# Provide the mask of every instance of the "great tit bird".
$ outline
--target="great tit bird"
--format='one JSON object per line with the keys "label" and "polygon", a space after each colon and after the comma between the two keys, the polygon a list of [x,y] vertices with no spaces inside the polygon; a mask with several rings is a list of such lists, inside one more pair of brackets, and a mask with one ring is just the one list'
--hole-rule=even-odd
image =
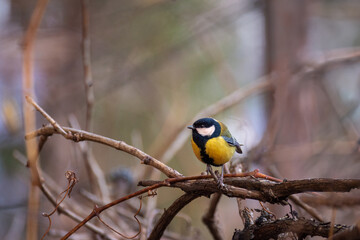
{"label": "great tit bird", "polygon": [[208,165],[206,171],[214,176],[211,165],[216,166],[221,166],[222,168],[221,176],[218,183],[220,186],[224,186],[223,181],[224,168],[224,164],[230,160],[235,152],[242,153],[241,146],[231,134],[225,124],[213,118],[202,118],[192,123],[194,124],[187,127],[192,130],[192,135],[191,142],[193,150],[197,158],[204,163]]}

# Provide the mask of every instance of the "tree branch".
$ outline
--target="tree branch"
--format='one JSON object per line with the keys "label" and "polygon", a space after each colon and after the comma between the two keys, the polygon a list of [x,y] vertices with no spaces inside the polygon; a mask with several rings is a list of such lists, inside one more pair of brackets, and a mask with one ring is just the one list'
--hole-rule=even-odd
{"label": "tree branch", "polygon": [[343,231],[339,232],[333,236],[332,240],[344,240],[342,239],[351,240],[358,240],[360,235],[360,219],[355,225],[350,228]]}
{"label": "tree branch", "polygon": [[[91,223],[86,223],[86,227],[92,231],[105,239],[111,240],[115,240],[115,238],[111,236],[105,231],[101,228]],[[81,222],[84,218],[80,216],[74,212],[68,209],[61,205],[57,206],[57,211],[64,214],[74,220],[78,222]],[[51,193],[47,186],[43,183],[40,188],[43,193],[47,198],[54,206],[57,205],[56,201],[56,197]]]}
{"label": "tree branch", "polygon": [[[331,226],[332,227],[330,223],[325,223],[312,220],[308,220],[303,218],[299,219],[294,219],[286,218],[269,222],[265,222],[258,224],[254,224],[247,228],[241,231],[240,230],[236,230],[233,236],[232,240],[246,240],[250,239],[255,240],[278,239],[279,234],[291,232],[298,235],[298,239],[304,239],[307,235],[314,236],[328,237]],[[337,224],[333,226],[335,234],[336,233],[343,231],[349,228],[348,226],[344,225]]]}
{"label": "tree branch", "polygon": [[161,182],[153,185],[142,189],[113,201],[103,206],[99,207],[95,207],[92,212],[77,225],[63,237],[60,239],[64,240],[67,239],[74,233],[83,226],[89,222],[87,221],[89,221],[96,216],[97,216],[102,212],[109,208],[114,206],[122,202],[126,201],[130,199],[148,192],[155,189],[165,186],[169,184],[166,180]]}
{"label": "tree branch", "polygon": [[219,223],[215,217],[215,214],[216,208],[219,202],[222,195],[219,193],[215,193],[211,198],[209,209],[207,210],[206,214],[203,215],[202,220],[203,222],[207,227],[212,235],[214,240],[223,240],[223,234],[220,227],[219,228]]}
{"label": "tree branch", "polygon": [[[57,205],[57,199],[52,193],[54,188],[58,192],[62,191],[59,186],[56,185],[53,179],[44,172],[43,173],[44,176],[41,176],[41,179],[47,179],[46,181],[42,180],[38,187],[53,206],[57,206],[56,210],[60,213],[65,215],[77,222],[81,222],[84,218],[79,215],[79,212],[83,212],[86,211],[81,208],[84,207],[80,205],[76,202],[71,202],[70,204],[73,209],[76,209],[76,212],[72,211],[66,204],[64,201],[62,204]],[[85,226],[90,230],[108,240],[115,240],[115,238],[109,235],[107,232],[91,223],[87,223]],[[14,151],[13,156],[25,166],[26,166],[26,157],[18,151]],[[50,185],[49,182],[54,183]]]}
{"label": "tree branch", "polygon": [[[41,22],[48,2],[48,0],[38,0],[31,17],[30,22],[25,34],[23,44],[23,57],[22,72],[23,96],[29,95],[34,96],[34,74],[33,51],[37,31]],[[28,161],[28,167],[30,168],[31,176],[31,183],[29,191],[26,234],[26,238],[29,240],[33,240],[38,239],[38,224],[37,217],[39,206],[39,192],[37,186],[40,186],[40,176],[37,165],[38,155],[36,139],[24,141],[25,143]],[[24,102],[23,106],[24,128],[25,133],[28,133],[36,128],[36,117],[30,106]]]}
{"label": "tree branch", "polygon": [[[191,180],[194,180],[208,178],[212,178],[212,176],[208,175],[201,175],[199,176],[182,177],[176,178],[170,178],[163,180],[165,181],[158,182],[140,190],[128,195],[113,201],[103,206],[99,207],[95,207],[91,213],[85,218],[76,226],[62,238],[63,240],[68,238],[69,237],[94,217],[98,215],[102,212],[109,208],[114,206],[120,203],[128,200],[132,198],[151,191],[158,188],[166,186],[170,186],[173,183]],[[259,172],[255,171],[253,172],[240,174],[240,175],[245,176],[255,176]],[[199,191],[199,192],[195,194],[198,198],[205,193],[202,191]],[[263,174],[260,174],[261,177],[263,177]],[[206,192],[205,192],[206,195],[208,193]]]}
{"label": "tree branch", "polygon": [[[64,131],[64,130],[50,115],[46,113],[46,111],[41,108],[30,96],[25,96],[25,98],[27,101],[29,103],[34,106],[37,111],[38,111],[47,119],[57,132],[61,134],[62,136],[67,137],[68,135],[68,133]],[[25,139],[27,139],[26,137]]]}
{"label": "tree branch", "polygon": [[[141,163],[155,167],[169,177],[179,177],[183,176],[183,175],[163,163],[140,150],[128,144],[123,141],[119,141],[96,134],[84,131],[66,127],[60,127],[69,133],[65,139],[69,139],[75,142],[83,141],[85,140],[100,143],[125,152],[138,158],[141,160]],[[53,134],[58,134],[57,130],[51,125],[46,126],[41,128],[37,130],[26,135],[24,139],[30,139],[42,135],[49,136]]]}
{"label": "tree branch", "polygon": [[[105,175],[102,170],[95,158],[92,152],[91,148],[87,142],[80,142],[78,146],[79,148],[85,164],[90,182],[90,186],[92,187],[92,191],[96,194],[99,194],[101,198],[104,202],[109,202],[111,198],[110,197],[110,191],[107,186],[106,182]],[[74,115],[70,115],[69,118],[69,123],[71,127],[80,128],[80,127],[79,123]]]}
{"label": "tree branch", "polygon": [[[221,192],[229,197],[236,197],[254,199],[264,202],[275,203],[280,203],[291,195],[306,192],[347,192],[355,188],[360,188],[360,179],[323,179],[325,178],[312,179],[296,180],[279,183],[274,183],[267,181],[260,181],[256,179],[242,178],[228,178],[228,174],[224,174],[224,182],[227,186],[228,190]],[[170,183],[167,187],[172,187],[179,188],[186,192],[193,193],[198,193],[204,195],[211,195],[212,193],[219,192],[216,182],[212,180],[199,179],[195,181],[179,182]],[[145,181],[140,181],[138,185],[145,186],[150,186],[159,183],[159,181],[154,181],[149,180]]]}
{"label": "tree branch", "polygon": [[360,48],[351,48],[347,49],[339,49],[327,52],[328,53],[324,54],[323,59],[319,61],[316,61],[312,60],[305,62],[305,65],[311,68],[306,71],[305,69],[305,72],[309,73],[324,71],[328,70],[340,65],[357,62],[360,60]]}
{"label": "tree branch", "polygon": [[179,198],[175,201],[173,203],[169,208],[165,210],[165,211],[158,221],[151,233],[148,239],[149,240],[155,240],[160,239],[164,232],[166,228],[170,223],[172,220],[181,209],[189,203],[200,196],[200,195],[186,193]]}

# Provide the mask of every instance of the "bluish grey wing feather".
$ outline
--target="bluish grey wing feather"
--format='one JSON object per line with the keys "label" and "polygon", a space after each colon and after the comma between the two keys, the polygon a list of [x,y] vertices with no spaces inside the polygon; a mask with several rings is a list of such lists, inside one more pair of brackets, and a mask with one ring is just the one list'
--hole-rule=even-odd
{"label": "bluish grey wing feather", "polygon": [[235,138],[231,137],[231,138],[224,136],[222,136],[227,143],[232,146],[235,146],[236,148],[236,152],[241,153],[242,153],[241,145],[239,144]]}

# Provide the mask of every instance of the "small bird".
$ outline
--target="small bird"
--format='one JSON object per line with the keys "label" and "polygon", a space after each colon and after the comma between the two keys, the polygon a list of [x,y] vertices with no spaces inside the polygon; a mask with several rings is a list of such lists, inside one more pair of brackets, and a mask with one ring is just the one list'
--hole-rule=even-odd
{"label": "small bird", "polygon": [[191,142],[193,150],[197,158],[204,163],[208,165],[206,171],[212,175],[217,179],[213,173],[211,165],[216,166],[221,166],[222,170],[220,178],[218,179],[218,183],[220,186],[224,186],[223,181],[224,168],[224,164],[230,160],[235,152],[242,153],[241,146],[231,134],[225,124],[213,118],[202,118],[192,123],[194,124],[187,127],[192,130],[192,135]]}

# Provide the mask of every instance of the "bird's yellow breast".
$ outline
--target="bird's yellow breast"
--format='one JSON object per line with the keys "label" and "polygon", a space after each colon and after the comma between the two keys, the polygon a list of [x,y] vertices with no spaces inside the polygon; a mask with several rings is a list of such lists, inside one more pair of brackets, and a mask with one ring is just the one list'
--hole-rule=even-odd
{"label": "bird's yellow breast", "polygon": [[[208,140],[205,145],[205,151],[204,151],[208,156],[209,158],[213,159],[213,160],[212,164],[218,166],[222,165],[229,161],[232,157],[235,151],[235,147],[231,146],[221,137],[217,137]],[[193,141],[193,138],[191,138],[191,142],[194,153],[199,160],[202,161],[204,156],[201,155],[201,150],[197,144]]]}
{"label": "bird's yellow breast", "polygon": [[235,151],[235,147],[231,146],[221,137],[215,137],[217,138],[212,138],[207,141],[205,145],[205,151],[208,155],[208,156],[214,160],[214,165],[222,165],[229,161],[232,157]]}

